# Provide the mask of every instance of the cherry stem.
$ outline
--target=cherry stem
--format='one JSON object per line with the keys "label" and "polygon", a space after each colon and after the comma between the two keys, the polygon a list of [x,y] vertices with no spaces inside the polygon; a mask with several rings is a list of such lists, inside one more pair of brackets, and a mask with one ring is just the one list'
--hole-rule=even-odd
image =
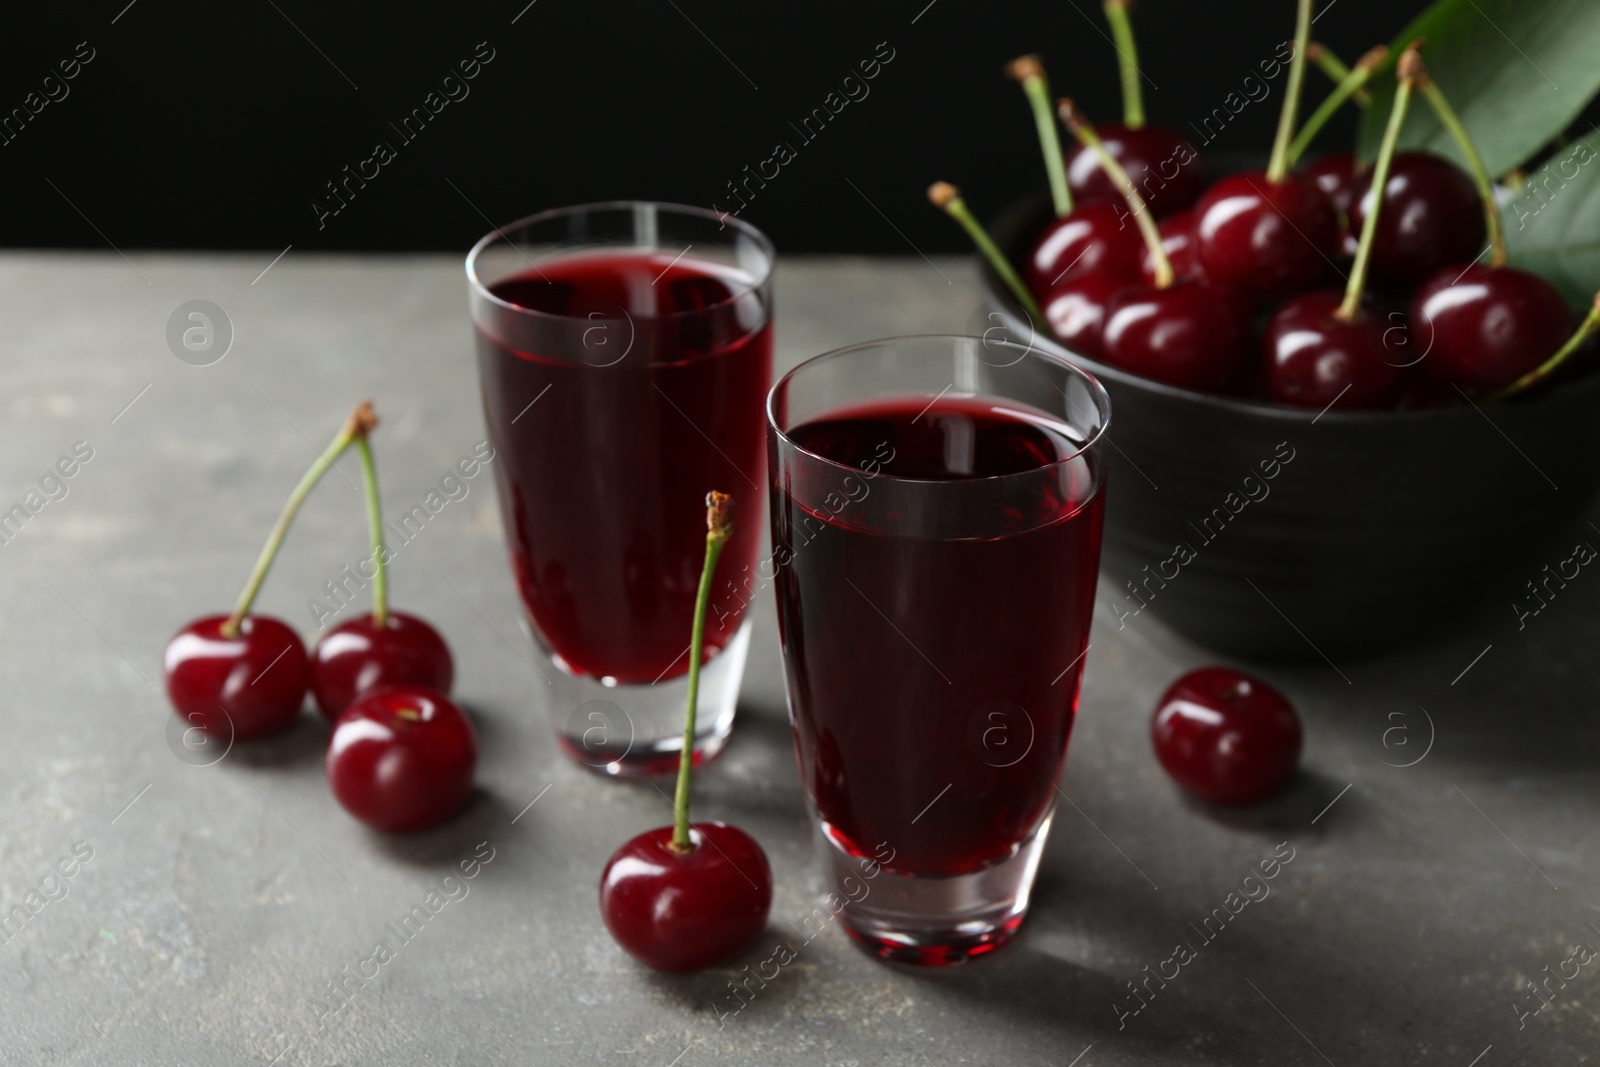
{"label": "cherry stem", "polygon": [[1289,150],[1289,166],[1294,166],[1324,126],[1344,103],[1358,92],[1368,82],[1387,56],[1387,47],[1380,44],[1364,55],[1353,70],[1348,71],[1328,96],[1307,120],[1291,144]]}
{"label": "cherry stem", "polygon": [[1499,210],[1495,200],[1492,181],[1475,143],[1446,97],[1424,70],[1418,79],[1418,86],[1438,119],[1452,135],[1466,160],[1483,205],[1487,233],[1491,243],[1491,263],[1500,268],[1507,263],[1508,254]]}
{"label": "cherry stem", "polygon": [[1297,17],[1293,56],[1291,61],[1284,101],[1267,173],[1267,180],[1273,183],[1282,182],[1288,175],[1290,163],[1288,156],[1289,146],[1293,136],[1304,77],[1304,70],[1310,31],[1312,0],[1297,0]]}
{"label": "cherry stem", "polygon": [[237,636],[243,621],[248,615],[279,549],[301,505],[319,481],[356,439],[363,436],[377,422],[370,400],[363,400],[352,412],[330,445],[308,469],[292,492],[272,529],[232,613],[221,628],[221,634],[230,638]]}
{"label": "cherry stem", "polygon": [[996,273],[1005,283],[1027,313],[1036,321],[1043,321],[1044,317],[1037,303],[993,240],[972,215],[962,199],[958,188],[949,183],[940,181],[930,186],[927,194],[930,202],[948,214],[960,224]]}
{"label": "cherry stem", "polygon": [[1156,289],[1166,289],[1173,284],[1175,275],[1162,244],[1159,230],[1146,204],[1126,171],[1107,149],[1091,123],[1079,111],[1070,99],[1064,98],[1058,102],[1058,113],[1064,125],[1085,148],[1094,153],[1099,164],[1125,199],[1154,262],[1154,283]]}
{"label": "cherry stem", "polygon": [[705,622],[713,574],[724,545],[732,533],[732,496],[713,490],[707,497],[707,522],[706,551],[694,611],[688,680],[686,717],[676,789],[674,831],[669,848],[678,855],[686,854],[694,848],[690,837],[689,802],[694,747],[696,736],[696,717],[701,660],[703,654]]}
{"label": "cherry stem", "polygon": [[1071,213],[1073,204],[1067,180],[1065,164],[1054,120],[1051,113],[1048,83],[1042,63],[1037,55],[1027,55],[1012,61],[1007,68],[1008,74],[1020,83],[1032,110],[1048,176],[1055,212],[1059,218]]}
{"label": "cherry stem", "polygon": [[1533,387],[1548,377],[1568,358],[1600,329],[1600,294],[1596,295],[1594,304],[1578,328],[1559,350],[1541,365],[1502,389],[1489,394],[1488,400],[1500,400]]}
{"label": "cherry stem", "polygon": [[1366,211],[1358,246],[1343,300],[1334,315],[1348,321],[1358,313],[1391,165],[1420,66],[1420,59],[1413,44],[1400,58],[1398,66],[1398,84],[1388,121],[1375,164],[1370,184],[1371,206]]}
{"label": "cherry stem", "polygon": [[[1349,77],[1351,70],[1340,58],[1324,45],[1312,40],[1308,45],[1307,59],[1313,63],[1333,82],[1337,85]],[[1371,98],[1364,88],[1357,88],[1352,95],[1358,106],[1364,109],[1370,104]]]}
{"label": "cherry stem", "polygon": [[373,581],[373,624],[382,629],[388,622],[388,595],[385,558],[386,554],[376,469],[368,433],[361,433],[356,440],[362,467],[373,563],[375,570]]}
{"label": "cherry stem", "polygon": [[1129,0],[1104,0],[1103,9],[1111,29],[1118,58],[1124,113],[1124,125],[1130,129],[1142,128],[1146,121],[1142,98],[1141,73],[1139,66],[1136,43],[1128,13]]}

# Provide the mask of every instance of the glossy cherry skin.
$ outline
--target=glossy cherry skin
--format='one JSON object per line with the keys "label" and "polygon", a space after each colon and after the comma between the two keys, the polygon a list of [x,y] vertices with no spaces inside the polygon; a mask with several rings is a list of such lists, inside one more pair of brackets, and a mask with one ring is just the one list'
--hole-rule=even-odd
{"label": "glossy cherry skin", "polygon": [[1284,787],[1296,771],[1302,747],[1302,727],[1292,707],[1282,693],[1260,681],[1230,668],[1204,667],[1183,675],[1163,694],[1152,719],[1152,739],[1159,763],[1178,784],[1206,801],[1228,805],[1254,804],[1273,796]]}
{"label": "glossy cherry skin", "polygon": [[1043,303],[1043,311],[1052,331],[1062,344],[1077,353],[1095,359],[1104,358],[1103,332],[1110,304],[1122,291],[1138,283],[1136,279],[1113,272],[1101,272],[1071,277],[1052,289]]}
{"label": "glossy cherry skin", "polygon": [[453,661],[447,645],[433,627],[416,617],[391,610],[386,627],[376,627],[371,614],[342,623],[325,634],[312,650],[311,687],[320,710],[330,720],[335,720],[358,696],[384,686],[420,685],[448,696],[453,682]]}
{"label": "glossy cherry skin", "polygon": [[1264,172],[1238,174],[1220,180],[1204,194],[1195,209],[1196,252],[1209,280],[1265,301],[1275,301],[1310,288],[1331,270],[1332,257],[1338,253],[1339,233],[1337,214],[1328,196],[1312,182],[1293,174],[1279,183],[1269,182]]}
{"label": "glossy cherry skin", "polygon": [[1336,211],[1348,214],[1354,201],[1360,170],[1356,157],[1350,153],[1340,153],[1322,157],[1297,171],[1302,177],[1310,180],[1328,196]]}
{"label": "glossy cherry skin", "polygon": [[457,706],[439,693],[420,686],[397,686],[369,692],[346,709],[333,730],[325,756],[325,770],[335,798],[348,813],[377,831],[396,833],[416,832],[440,824],[460,809],[472,789],[477,756],[475,728]]}
{"label": "glossy cherry skin", "polygon": [[1277,403],[1321,409],[1337,402],[1341,410],[1393,408],[1399,399],[1404,381],[1403,367],[1417,358],[1408,342],[1405,323],[1383,319],[1364,308],[1348,321],[1336,315],[1344,294],[1330,290],[1317,290],[1291,299],[1276,311],[1265,326],[1261,342],[1268,396]]}
{"label": "glossy cherry skin", "polygon": [[[1394,155],[1373,240],[1371,270],[1395,285],[1409,289],[1448,264],[1470,262],[1485,249],[1486,235],[1482,204],[1471,178],[1444,158],[1423,152],[1399,152]],[[1374,202],[1370,172],[1358,181],[1349,214],[1351,234],[1359,235]]]}
{"label": "glossy cherry skin", "polygon": [[772,898],[772,876],[765,853],[754,839],[736,827],[716,821],[691,825],[692,850],[680,857],[669,849],[673,828],[659,827],[632,838],[613,854],[603,872],[599,889],[600,910],[606,926],[619,945],[643,963],[668,973],[694,971],[728,962],[747,949],[764,930]]}
{"label": "glossy cherry skin", "polygon": [[[1195,238],[1195,218],[1192,211],[1184,210],[1168,216],[1159,222],[1158,229],[1163,250],[1173,271],[1175,280],[1182,281],[1205,280],[1205,272],[1198,259]],[[1146,284],[1155,285],[1155,263],[1147,247],[1142,247],[1139,263],[1139,275]]]}
{"label": "glossy cherry skin", "polygon": [[[1152,211],[1159,217],[1188,208],[1198,200],[1206,187],[1207,177],[1205,160],[1189,141],[1175,131],[1162,127],[1148,125],[1135,129],[1114,123],[1100,126],[1098,132],[1109,154],[1120,163]],[[1100,200],[1119,204],[1123,202],[1121,194],[1099,164],[1097,154],[1078,145],[1068,153],[1068,185],[1074,196],[1083,201]]]}
{"label": "glossy cherry skin", "polygon": [[1229,293],[1199,282],[1179,282],[1164,290],[1142,285],[1127,288],[1110,302],[1103,331],[1104,361],[1151,380],[1185,388],[1204,391],[1217,389],[1234,377],[1247,353],[1250,333],[1249,322],[1239,301]]}
{"label": "glossy cherry skin", "polygon": [[1414,296],[1410,311],[1413,337],[1424,354],[1421,365],[1433,381],[1456,386],[1470,395],[1504,387],[1544,362],[1564,344],[1572,329],[1571,317],[1560,292],[1539,276],[1513,268],[1451,265],[1427,280]]}
{"label": "glossy cherry skin", "polygon": [[1044,300],[1053,288],[1071,277],[1105,271],[1128,275],[1134,271],[1143,245],[1136,225],[1126,206],[1103,202],[1081,204],[1067,215],[1052,220],[1039,237],[1029,255],[1024,271],[1026,284],[1037,298]]}
{"label": "glossy cherry skin", "polygon": [[210,736],[248,741],[284,730],[298,718],[309,681],[308,657],[300,637],[284,622],[266,615],[248,615],[242,622],[238,635],[230,638],[221,633],[228,615],[213,615],[193,621],[178,632],[167,645],[163,662],[168,696],[179,718]]}

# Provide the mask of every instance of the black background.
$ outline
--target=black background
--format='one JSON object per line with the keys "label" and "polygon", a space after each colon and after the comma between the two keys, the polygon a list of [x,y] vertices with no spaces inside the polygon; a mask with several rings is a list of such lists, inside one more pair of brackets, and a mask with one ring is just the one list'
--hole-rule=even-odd
{"label": "black background", "polygon": [[[491,225],[552,206],[616,198],[646,198],[731,207],[724,187],[786,140],[798,154],[743,212],[788,252],[904,253],[963,250],[966,239],[922,199],[931,179],[956,181],[980,217],[1044,182],[1029,111],[1001,66],[1023,52],[1042,52],[1057,95],[1073,95],[1098,122],[1120,117],[1115,58],[1096,0],[753,3],[704,0],[510,0],[439,5],[252,0],[224,4],[182,0],[99,1],[7,14],[0,79],[0,115],[11,111],[86,40],[96,57],[0,151],[0,245],[22,247],[368,250],[464,250]],[[1151,119],[1181,128],[1219,106],[1293,32],[1292,0],[1146,1],[1134,9]],[[1319,0],[1314,36],[1348,61],[1400,31],[1426,4],[1369,0]],[[1281,99],[1282,76],[1264,101],[1248,105],[1207,150],[1215,172],[1266,155]],[[418,106],[482,41],[495,51],[462,100],[447,105],[411,144],[387,126]],[[850,104],[809,144],[790,129],[883,43],[895,51],[862,100]],[[324,184],[370,155],[378,139],[394,145],[398,156],[319,229],[313,201],[326,196]],[[1354,122],[1348,113],[1323,136],[1326,147],[1348,145]],[[1308,105],[1322,98],[1328,82],[1308,71]]]}

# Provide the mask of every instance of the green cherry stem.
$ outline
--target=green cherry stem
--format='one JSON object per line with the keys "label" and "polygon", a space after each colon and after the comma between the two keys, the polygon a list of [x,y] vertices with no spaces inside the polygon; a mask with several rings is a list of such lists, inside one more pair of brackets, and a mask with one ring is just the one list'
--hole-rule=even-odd
{"label": "green cherry stem", "polygon": [[1488,400],[1501,400],[1511,395],[1531,388],[1548,377],[1568,358],[1600,329],[1600,294],[1597,294],[1594,303],[1579,327],[1561,348],[1542,364],[1507,386],[1489,395]]}
{"label": "green cherry stem", "polygon": [[1058,115],[1071,134],[1088,150],[1094,153],[1101,167],[1125,199],[1150,253],[1154,264],[1154,283],[1156,289],[1166,289],[1174,283],[1174,273],[1163,246],[1157,225],[1127,172],[1106,148],[1094,127],[1081,113],[1070,99],[1064,98],[1058,102]]}
{"label": "green cherry stem", "polygon": [[1335,87],[1308,119],[1295,137],[1289,148],[1289,163],[1291,167],[1295,165],[1327,122],[1347,100],[1351,99],[1370,79],[1387,56],[1388,48],[1382,44],[1368,51],[1358,62],[1355,69],[1348,71]]}
{"label": "green cherry stem", "polygon": [[1064,160],[1054,120],[1051,114],[1048,83],[1042,63],[1038,55],[1026,55],[1012,61],[1006,68],[1008,75],[1020,83],[1032,110],[1048,176],[1055,213],[1062,218],[1073,210],[1073,204],[1067,180]]}
{"label": "green cherry stem", "polygon": [[[1307,60],[1314,64],[1336,85],[1343,82],[1351,74],[1351,68],[1323,44],[1315,41],[1308,42]],[[1353,94],[1353,100],[1363,109],[1370,104],[1370,95],[1363,89],[1358,88]]]}
{"label": "green cherry stem", "polygon": [[686,716],[674,805],[675,809],[674,830],[669,848],[681,856],[694,848],[690,838],[689,805],[700,669],[703,652],[705,623],[712,579],[722,549],[732,532],[732,496],[713,490],[707,497],[707,522],[706,551],[694,609],[688,680]]}
{"label": "green cherry stem", "polygon": [[1136,43],[1128,13],[1129,0],[1104,0],[1103,9],[1111,29],[1118,58],[1125,126],[1131,129],[1143,128],[1146,120],[1142,99],[1141,72],[1139,67]]}
{"label": "green cherry stem", "polygon": [[1441,124],[1450,132],[1468,163],[1468,169],[1478,190],[1485,214],[1486,229],[1490,240],[1492,264],[1498,267],[1507,264],[1508,254],[1499,210],[1495,200],[1492,181],[1475,143],[1446,97],[1423,68],[1418,75],[1417,85]]}
{"label": "green cherry stem", "polygon": [[1289,146],[1293,136],[1304,77],[1304,71],[1310,31],[1312,0],[1297,0],[1297,17],[1293,56],[1291,60],[1283,105],[1266,177],[1269,182],[1278,183],[1285,180],[1289,172]]}
{"label": "green cherry stem", "polygon": [[232,613],[220,629],[225,637],[236,637],[243,621],[248,615],[279,549],[301,505],[319,481],[356,439],[361,438],[377,422],[370,401],[362,401],[352,412],[329,446],[308,469],[292,492],[272,529]]}
{"label": "green cherry stem", "polygon": [[373,624],[380,629],[388,623],[388,596],[385,558],[386,554],[377,476],[373,454],[368,433],[361,433],[356,441],[362,468],[373,563],[375,570],[373,581]]}
{"label": "green cherry stem", "polygon": [[993,240],[972,215],[962,199],[958,187],[940,180],[929,187],[927,195],[931,203],[956,220],[968,234],[979,250],[1025,310],[1036,321],[1043,321],[1044,317],[1037,303]]}
{"label": "green cherry stem", "polygon": [[1365,216],[1357,250],[1343,300],[1334,315],[1349,321],[1358,313],[1389,173],[1412,93],[1423,66],[1414,43],[1402,54],[1397,67],[1398,85],[1371,179],[1372,205]]}

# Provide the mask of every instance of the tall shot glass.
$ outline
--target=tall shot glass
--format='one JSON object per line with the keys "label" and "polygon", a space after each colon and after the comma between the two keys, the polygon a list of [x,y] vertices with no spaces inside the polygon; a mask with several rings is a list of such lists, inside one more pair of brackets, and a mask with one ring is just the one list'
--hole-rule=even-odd
{"label": "tall shot glass", "polygon": [[1101,539],[1109,400],[1096,380],[1063,359],[1019,345],[964,337],[922,336],[870,342],[815,357],[779,380],[768,398],[769,487],[776,590],[790,713],[800,771],[831,865],[832,888],[846,903],[838,916],[852,937],[883,958],[923,964],[955,964],[1003,945],[1021,925],[1049,827],[1077,702],[1093,607]]}
{"label": "tall shot glass", "polygon": [[[569,756],[604,775],[639,776],[671,772],[679,760],[694,602],[704,554],[705,495],[714,488],[735,496],[735,532],[723,551],[715,581],[720,589],[752,564],[757,550],[765,457],[762,399],[770,382],[773,248],[767,238],[747,223],[709,211],[666,204],[621,202],[558,209],[535,215],[484,236],[466,263],[485,414],[512,569],[534,640],[548,661],[536,667],[545,678],[557,739]],[[697,759],[714,757],[728,737],[750,638],[744,603],[727,600],[708,618],[698,706]]]}

